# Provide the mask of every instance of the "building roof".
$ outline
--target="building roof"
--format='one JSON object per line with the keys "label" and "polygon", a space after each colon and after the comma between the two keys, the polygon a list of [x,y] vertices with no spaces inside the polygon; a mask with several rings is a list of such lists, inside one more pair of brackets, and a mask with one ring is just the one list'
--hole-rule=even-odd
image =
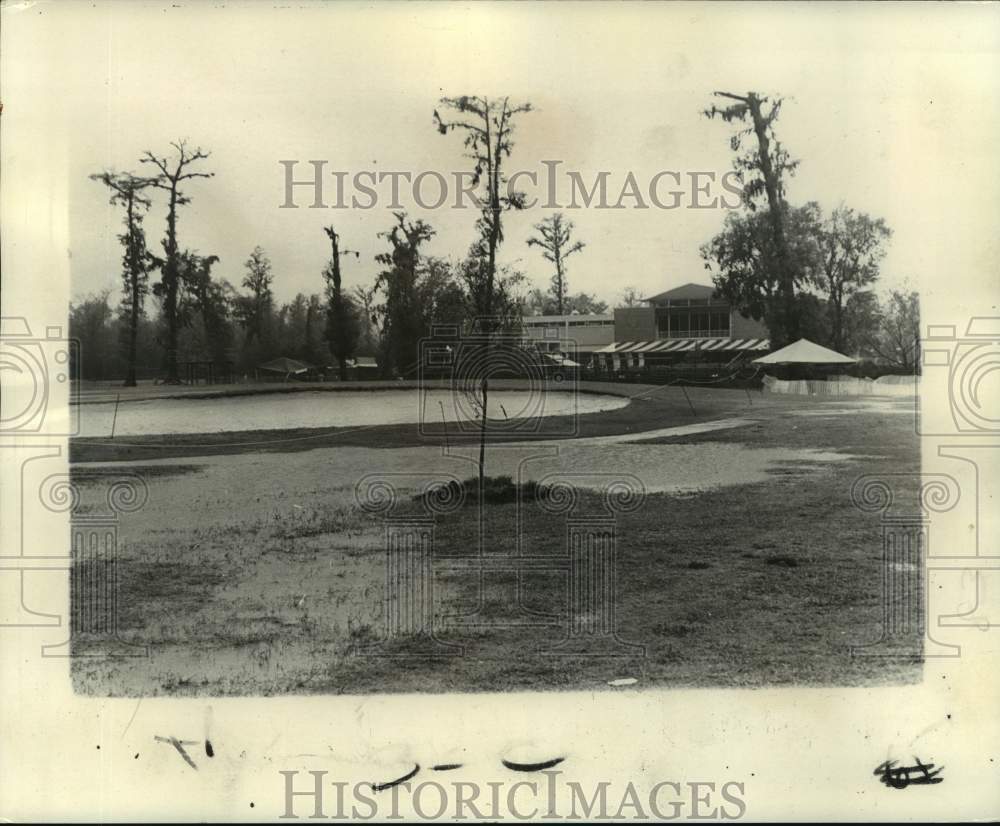
{"label": "building roof", "polygon": [[258,369],[285,374],[296,374],[306,372],[315,367],[307,363],[286,357],[279,357],[268,362],[258,365]]}
{"label": "building roof", "polygon": [[580,367],[581,365],[577,362],[559,353],[543,353],[542,356],[543,361],[547,360],[559,366],[568,367]]}
{"label": "building roof", "polygon": [[656,302],[699,299],[711,299],[715,292],[715,287],[708,285],[698,284],[693,282],[689,282],[680,286],[656,295],[643,299],[649,302]]}
{"label": "building roof", "polygon": [[753,360],[758,364],[854,364],[856,360],[803,338],[766,356]]}
{"label": "building roof", "polygon": [[597,314],[581,314],[550,315],[543,315],[523,316],[521,320],[524,323],[559,323],[571,321],[579,321],[584,320],[613,322],[614,318],[613,313]]}

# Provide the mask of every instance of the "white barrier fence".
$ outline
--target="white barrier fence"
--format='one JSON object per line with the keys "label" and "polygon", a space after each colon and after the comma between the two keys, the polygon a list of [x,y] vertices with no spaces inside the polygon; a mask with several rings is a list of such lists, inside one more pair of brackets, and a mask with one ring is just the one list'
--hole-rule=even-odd
{"label": "white barrier fence", "polygon": [[763,390],[770,393],[824,396],[914,396],[919,390],[919,377],[911,375],[887,375],[874,380],[843,375],[834,375],[825,380],[780,380],[766,375],[763,380]]}

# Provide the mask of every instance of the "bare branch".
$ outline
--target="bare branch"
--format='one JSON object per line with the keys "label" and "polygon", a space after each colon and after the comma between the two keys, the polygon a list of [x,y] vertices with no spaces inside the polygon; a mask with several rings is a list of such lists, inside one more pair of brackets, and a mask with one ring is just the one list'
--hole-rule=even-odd
{"label": "bare branch", "polygon": [[733,99],[744,103],[748,103],[751,95],[743,96],[728,92],[718,91],[713,91],[713,96],[722,97]]}

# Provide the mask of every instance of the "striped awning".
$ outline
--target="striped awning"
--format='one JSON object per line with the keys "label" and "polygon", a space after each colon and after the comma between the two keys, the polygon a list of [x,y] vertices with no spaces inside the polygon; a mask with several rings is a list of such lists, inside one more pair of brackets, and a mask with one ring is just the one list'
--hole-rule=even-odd
{"label": "striped awning", "polygon": [[726,338],[688,338],[686,339],[663,339],[648,341],[634,341],[616,342],[594,352],[606,354],[649,353],[678,353],[696,351],[710,352],[735,351],[766,351],[770,349],[769,339],[752,338],[748,339]]}

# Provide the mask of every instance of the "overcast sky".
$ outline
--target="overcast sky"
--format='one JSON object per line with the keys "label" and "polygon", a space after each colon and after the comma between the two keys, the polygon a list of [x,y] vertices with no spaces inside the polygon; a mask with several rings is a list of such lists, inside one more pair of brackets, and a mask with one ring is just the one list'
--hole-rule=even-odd
{"label": "overcast sky", "polygon": [[[86,176],[106,168],[138,170],[143,149],[164,153],[179,136],[213,153],[203,168],[216,176],[185,187],[193,202],[180,213],[181,246],[221,257],[214,273],[238,285],[250,249],[260,244],[273,260],[278,300],[322,290],[321,271],[330,251],[321,227],[332,222],[361,260],[345,263],[346,284],[369,284],[379,268],[373,257],[387,246],[376,234],[392,225],[391,209],[283,210],[283,159],[326,159],[328,171],[465,171],[460,136],[437,134],[431,117],[441,95],[490,94],[531,102],[537,111],[519,117],[509,168],[542,171],[541,160],[559,160],[588,179],[605,169],[613,200],[631,170],[642,187],[659,171],[726,173],[730,169],[729,126],[701,116],[715,89],[781,94],[787,98],[776,133],[802,167],[787,188],[792,204],[816,199],[828,211],[842,202],[885,219],[895,232],[882,275],[892,287],[908,279],[926,289],[948,269],[990,266],[997,260],[996,189],[994,154],[1000,111],[997,7],[868,4],[664,5],[331,5],[327,7],[76,5],[25,4],[5,10],[5,26],[15,18],[23,49],[17,71],[7,71],[4,121],[43,105],[60,108],[69,136],[69,231],[73,295],[119,286],[118,210],[107,206],[106,191]],[[709,282],[697,249],[723,225],[723,209],[567,210],[587,248],[569,262],[569,286],[613,302],[629,284],[649,295],[688,281]],[[533,225],[551,211],[536,208],[508,218],[501,260],[519,266],[538,287],[547,285],[550,267],[526,241]],[[424,218],[438,231],[426,252],[461,257],[473,238],[473,210],[422,210],[407,201],[411,216]],[[146,228],[157,249],[165,224],[164,199],[158,196]]]}

